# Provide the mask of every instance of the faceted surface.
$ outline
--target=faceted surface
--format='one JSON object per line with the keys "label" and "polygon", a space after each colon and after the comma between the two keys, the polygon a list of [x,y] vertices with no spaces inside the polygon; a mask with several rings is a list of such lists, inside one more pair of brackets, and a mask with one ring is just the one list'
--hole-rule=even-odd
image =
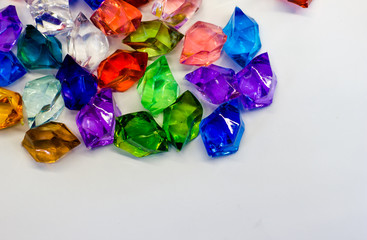
{"label": "faceted surface", "polygon": [[18,122],[22,122],[23,118],[23,114],[22,110],[23,108],[22,103],[22,99],[20,94],[0,87],[0,129],[2,129],[10,127],[18,123]]}
{"label": "faceted surface", "polygon": [[70,55],[66,55],[61,67],[57,73],[56,78],[61,82],[62,90],[62,95],[64,99],[66,107],[72,110],[80,110],[83,106],[89,102],[92,97],[96,94],[97,90],[97,79],[95,76],[84,69],[74,61],[74,60]]}
{"label": "faceted surface", "polygon": [[11,51],[9,52],[0,52],[0,87],[3,86],[7,86],[14,82],[23,76],[27,73],[26,69],[24,67],[13,53]]}
{"label": "faceted surface", "polygon": [[221,28],[212,24],[198,21],[186,32],[183,49],[180,60],[182,64],[202,66],[206,66],[211,64],[219,59],[223,47],[226,41],[227,37]]}
{"label": "faceted surface", "polygon": [[141,102],[143,106],[147,109],[154,115],[158,114],[170,105],[176,101],[179,91],[179,87],[172,74],[165,56],[162,56],[146,68],[146,71],[144,75],[140,80],[138,84],[138,91],[141,96]]}
{"label": "faceted surface", "polygon": [[269,61],[268,52],[260,55],[255,58],[242,70],[235,76],[237,83],[238,81],[239,89],[240,93],[242,94],[241,99],[245,109],[249,109],[260,108],[268,106],[272,103],[276,85],[277,84],[277,80],[276,76],[273,72]]}
{"label": "faceted surface", "polygon": [[136,30],[139,26],[141,22],[142,16],[141,12],[137,8],[122,0],[105,0],[101,5],[94,13],[91,17],[91,21],[106,35],[117,35],[121,34],[123,35],[127,35]]}
{"label": "faceted surface", "polygon": [[238,151],[239,146],[245,129],[245,126],[241,118],[237,100],[233,100],[219,106],[213,113],[206,118],[201,121],[200,126],[200,133],[202,137],[205,147],[209,156],[214,157],[222,156],[232,154]]}
{"label": "faceted surface", "polygon": [[157,153],[164,152],[168,152],[168,143],[166,135],[164,131],[156,122],[150,113],[143,111],[129,114],[118,117],[116,121],[116,125],[114,141],[114,145],[119,148],[137,157],[142,157]]}
{"label": "faceted surface", "polygon": [[15,6],[11,5],[7,7],[2,9],[0,9],[0,51],[7,52],[11,50],[11,49],[15,44],[22,31],[23,27],[17,14]]}
{"label": "faceted surface", "polygon": [[64,103],[63,99],[61,95],[61,84],[54,76],[50,75],[40,78],[36,79],[32,81],[27,82],[24,89],[23,95],[23,99],[24,105],[27,115],[29,127],[32,128],[57,119],[61,113],[64,108]]}
{"label": "faceted surface", "polygon": [[131,87],[135,83],[143,76],[147,65],[148,57],[148,53],[136,52],[132,52],[121,50],[117,50],[116,52],[103,61],[102,61],[97,70],[98,74],[98,84],[100,88],[111,88],[117,91],[125,91]]}
{"label": "faceted surface", "polygon": [[202,106],[198,100],[190,91],[186,91],[177,99],[175,103],[171,105],[167,108],[164,111],[163,129],[165,130],[169,142],[179,150],[180,150],[189,142],[197,137],[199,133],[199,125],[201,121],[203,113],[203,109]]}
{"label": "faceted surface", "polygon": [[186,75],[185,78],[190,82],[195,85],[198,90],[213,104],[221,104],[235,98],[239,96],[239,92],[237,90],[237,83],[234,78],[235,74],[234,70],[214,65],[211,65],[207,67],[202,67]]}
{"label": "faceted surface", "polygon": [[178,29],[184,24],[196,13],[200,6],[202,1],[200,0],[156,0],[153,5],[152,10],[153,15],[157,16],[168,24]]}
{"label": "faceted surface", "polygon": [[308,8],[309,4],[313,1],[311,0],[288,0],[288,1],[296,4],[304,8]]}
{"label": "faceted surface", "polygon": [[149,0],[123,0],[126,2],[136,7],[139,7],[149,2]]}
{"label": "faceted surface", "polygon": [[107,145],[112,144],[114,139],[115,121],[116,115],[119,115],[118,109],[116,113],[115,111],[116,107],[113,98],[111,89],[103,89],[93,97],[88,104],[83,107],[79,112],[76,117],[77,125],[86,146],[89,149]]}
{"label": "faceted surface", "polygon": [[256,21],[244,14],[240,8],[236,7],[234,12],[231,18],[226,26],[223,30],[227,37],[227,41],[224,46],[225,52],[237,63],[241,66],[244,67],[253,59],[261,47],[261,43],[259,33],[259,27]]}
{"label": "faceted surface", "polygon": [[74,22],[74,28],[69,33],[67,37],[67,48],[68,54],[74,58],[78,64],[90,70],[94,70],[102,60],[104,60],[109,50],[109,43],[107,37],[88,20],[84,14],[80,12],[76,18]]}
{"label": "faceted surface", "polygon": [[60,41],[56,38],[52,36],[45,36],[39,32],[36,28],[31,25],[28,25],[18,41],[18,51],[17,55],[20,61],[29,69],[52,68],[59,68],[61,64],[62,60],[62,52],[61,45]]}
{"label": "faceted surface", "polygon": [[83,0],[94,10],[96,10],[98,7],[99,9],[99,7],[103,1],[104,0]]}
{"label": "faceted surface", "polygon": [[181,40],[185,36],[173,28],[169,27],[159,20],[154,20],[152,21],[142,22],[138,29],[123,40],[123,43],[133,48],[138,51],[143,52],[147,52],[150,57],[158,56],[166,54],[173,50],[176,46]]}
{"label": "faceted surface", "polygon": [[67,32],[73,27],[73,23],[70,12],[69,7],[69,0],[25,0],[28,5],[30,12],[32,16],[35,20],[37,29],[41,32],[47,35],[55,35],[61,33]]}
{"label": "faceted surface", "polygon": [[46,163],[54,163],[71,150],[76,147],[81,143],[74,134],[62,123],[50,122],[45,124],[29,130],[26,133],[22,143],[23,146],[37,162]]}

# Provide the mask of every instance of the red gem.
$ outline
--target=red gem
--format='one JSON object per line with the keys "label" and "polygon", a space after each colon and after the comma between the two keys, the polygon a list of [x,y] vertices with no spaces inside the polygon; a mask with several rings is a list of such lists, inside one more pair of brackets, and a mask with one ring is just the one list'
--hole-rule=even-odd
{"label": "red gem", "polygon": [[149,0],[124,0],[127,2],[132,5],[136,7],[139,7],[149,2]]}
{"label": "red gem", "polygon": [[313,1],[311,0],[288,0],[288,1],[296,4],[304,8],[308,8],[309,4]]}

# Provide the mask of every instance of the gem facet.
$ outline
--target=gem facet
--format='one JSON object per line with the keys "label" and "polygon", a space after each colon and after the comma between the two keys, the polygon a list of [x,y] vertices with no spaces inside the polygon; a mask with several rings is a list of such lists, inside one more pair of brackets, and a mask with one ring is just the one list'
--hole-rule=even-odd
{"label": "gem facet", "polygon": [[92,97],[96,94],[97,90],[97,79],[95,76],[84,69],[74,61],[74,60],[70,55],[66,55],[61,67],[57,73],[56,78],[61,82],[62,90],[62,95],[64,99],[66,107],[72,110],[80,110],[83,106],[89,102]]}
{"label": "gem facet", "polygon": [[62,123],[50,122],[45,124],[29,130],[26,133],[23,141],[22,142],[23,147],[28,151],[35,161],[43,163],[54,163],[71,150],[80,144],[80,142],[74,134]]}
{"label": "gem facet", "polygon": [[74,28],[69,33],[67,37],[68,54],[72,56],[76,61],[80,65],[90,70],[94,70],[102,60],[104,60],[109,50],[109,43],[107,37],[92,24],[86,17],[83,13],[79,13],[77,17],[74,22]]}
{"label": "gem facet", "polygon": [[103,89],[93,97],[89,103],[82,108],[79,112],[76,117],[77,125],[86,146],[89,149],[107,145],[112,144],[114,139],[114,133],[116,120],[115,119],[119,113],[115,111],[116,107],[113,98],[111,89]]}
{"label": "gem facet", "polygon": [[197,137],[199,133],[199,125],[201,121],[203,113],[203,109],[202,106],[195,96],[189,91],[185,91],[179,98],[178,97],[175,103],[174,103],[164,110],[163,128],[165,131],[169,142],[179,150],[180,150],[189,142]]}
{"label": "gem facet", "polygon": [[250,17],[243,13],[243,12],[240,8],[236,7],[234,12],[231,18],[226,26],[223,30],[228,37],[227,41],[224,46],[224,51],[237,63],[241,66],[244,67],[253,59],[261,47],[261,43],[259,33],[259,27],[256,21]]}
{"label": "gem facet", "polygon": [[67,32],[73,27],[73,23],[70,12],[69,5],[69,0],[25,0],[28,5],[30,12],[32,16],[35,20],[37,29],[41,32],[47,35],[55,35],[59,33]]}
{"label": "gem facet", "polygon": [[288,1],[296,4],[304,8],[308,8],[310,3],[313,1],[311,0],[288,0]]}
{"label": "gem facet", "polygon": [[7,86],[11,84],[26,74],[27,71],[14,54],[10,51],[11,52],[0,52],[0,87],[3,86]]}
{"label": "gem facet", "polygon": [[144,75],[140,80],[138,84],[138,91],[141,96],[141,102],[143,106],[147,109],[154,115],[158,114],[170,105],[176,101],[179,91],[179,87],[172,74],[165,56],[162,56],[146,68],[146,71]]}
{"label": "gem facet", "polygon": [[244,108],[250,110],[256,108],[260,108],[268,106],[272,103],[276,85],[277,84],[277,80],[276,76],[273,72],[269,61],[268,52],[260,55],[255,58],[242,70],[235,76],[237,82],[239,86],[239,90],[242,95],[241,98]]}
{"label": "gem facet", "polygon": [[91,21],[106,35],[117,35],[121,34],[123,35],[127,35],[136,30],[139,26],[141,21],[142,15],[140,11],[135,7],[128,3],[122,0],[105,0],[100,6],[94,13],[91,17]]}
{"label": "gem facet", "polygon": [[237,100],[233,100],[219,106],[213,113],[206,118],[201,121],[200,126],[200,133],[209,156],[214,157],[222,156],[232,154],[238,151],[239,146],[245,129],[245,126],[241,118]]}
{"label": "gem facet", "polygon": [[23,108],[22,103],[22,99],[20,94],[0,87],[0,129],[2,129],[10,127],[18,123],[18,122],[22,122],[23,118],[23,114],[22,110]]}
{"label": "gem facet", "polygon": [[59,68],[62,61],[62,55],[61,44],[58,39],[52,36],[45,36],[41,33],[34,27],[32,25],[28,25],[18,41],[18,51],[17,55],[20,61],[29,69],[52,68]]}
{"label": "gem facet", "polygon": [[156,0],[153,5],[152,10],[153,15],[157,16],[168,24],[178,29],[183,25],[196,13],[200,6],[202,1],[200,0]]}
{"label": "gem facet", "polygon": [[116,125],[114,143],[115,146],[137,157],[142,157],[157,153],[164,152],[168,152],[168,143],[166,135],[164,131],[156,122],[149,112],[136,112],[118,117],[116,121]]}
{"label": "gem facet", "polygon": [[93,9],[91,10],[95,10],[98,9],[101,4],[103,1],[104,0],[83,0]]}
{"label": "gem facet", "polygon": [[135,83],[143,76],[147,65],[148,57],[148,53],[138,52],[131,52],[122,50],[118,50],[101,63],[98,68],[98,84],[100,88],[111,88],[117,91],[125,91],[131,87]]}
{"label": "gem facet", "polygon": [[61,85],[59,81],[53,76],[49,75],[49,76],[44,77],[27,82],[24,89],[23,96],[23,100],[28,119],[28,123],[30,128],[34,128],[43,124],[57,119],[61,113],[64,108],[64,103],[63,99],[61,95]]}
{"label": "gem facet", "polygon": [[11,50],[11,49],[15,44],[17,40],[21,33],[23,27],[17,14],[15,6],[11,5],[9,5],[9,6],[0,10],[0,51],[7,52]]}
{"label": "gem facet", "polygon": [[186,75],[185,78],[190,82],[195,85],[198,90],[213,104],[221,104],[235,98],[239,96],[239,92],[237,90],[237,83],[234,78],[235,74],[234,70],[214,65],[211,65],[207,67],[202,67]]}
{"label": "gem facet", "polygon": [[198,21],[186,32],[183,49],[180,60],[182,64],[202,66],[206,66],[211,64],[219,59],[223,47],[226,41],[227,37],[221,28],[212,24],[204,22]]}
{"label": "gem facet", "polygon": [[181,40],[185,36],[173,28],[169,27],[159,20],[154,20],[152,21],[142,22],[138,29],[123,40],[123,44],[124,43],[138,51],[143,52],[147,52],[150,57],[158,56],[166,54],[173,50],[176,46]]}
{"label": "gem facet", "polygon": [[149,0],[123,0],[126,2],[136,7],[139,7],[149,2]]}

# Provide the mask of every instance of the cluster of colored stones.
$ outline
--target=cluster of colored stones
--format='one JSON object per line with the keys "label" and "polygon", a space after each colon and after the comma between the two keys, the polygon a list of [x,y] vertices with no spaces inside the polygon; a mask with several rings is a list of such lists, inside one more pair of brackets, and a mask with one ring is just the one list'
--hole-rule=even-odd
{"label": "cluster of colored stones", "polygon": [[[76,124],[86,147],[90,149],[112,144],[133,156],[142,157],[169,150],[169,145],[174,146],[178,151],[201,134],[208,155],[214,157],[235,153],[238,149],[245,129],[239,109],[251,110],[266,107],[272,103],[277,79],[271,67],[267,52],[256,56],[261,47],[258,24],[237,7],[225,28],[198,20],[184,35],[177,30],[191,18],[200,7],[202,0],[155,0],[151,12],[160,19],[143,22],[139,8],[150,0],[84,0],[95,11],[89,20],[82,12],[72,22],[68,0],[47,0],[41,1],[25,0],[35,21],[36,27],[28,24],[22,34],[23,25],[18,17],[15,7],[11,5],[0,11],[0,130],[23,122],[23,109],[30,129],[26,133],[22,144],[37,162],[52,163],[80,144],[78,138],[62,123],[55,122],[65,107],[71,110],[77,110]],[[195,95],[188,90],[180,95],[179,86],[172,73],[165,55],[174,49],[183,38],[184,40],[180,63],[200,67],[185,76],[186,80],[193,84],[207,101],[220,106],[203,120],[203,107]],[[124,92],[136,83],[143,107],[149,110],[122,115],[113,98],[113,91]],[[25,75],[27,70],[58,68],[56,76],[49,75],[27,82],[22,95],[2,87],[10,85]],[[118,50],[106,58],[109,51],[108,37],[114,35],[123,36],[123,42],[136,51]],[[212,64],[220,58],[223,50],[243,69],[236,74],[234,70]],[[67,56],[62,60],[62,45],[54,35],[67,32]],[[287,0],[306,8],[312,0]],[[159,126],[154,117],[163,112],[163,125]],[[18,48],[16,57],[11,50],[16,43]],[[148,58],[158,57],[152,64],[148,65]],[[98,76],[92,74],[95,69]]]}

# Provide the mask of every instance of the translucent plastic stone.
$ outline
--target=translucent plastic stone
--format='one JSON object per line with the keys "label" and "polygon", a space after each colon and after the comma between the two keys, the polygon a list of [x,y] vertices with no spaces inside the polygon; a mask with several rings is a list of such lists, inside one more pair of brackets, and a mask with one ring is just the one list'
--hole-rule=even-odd
{"label": "translucent plastic stone", "polygon": [[17,14],[15,6],[11,5],[10,5],[5,8],[1,9],[0,10],[0,51],[6,52],[10,51],[15,44],[17,40],[20,35],[23,28],[23,26]]}
{"label": "translucent plastic stone", "polygon": [[9,90],[0,87],[0,129],[2,129],[10,127],[20,122],[24,123],[23,122],[23,104],[21,95],[19,93]]}
{"label": "translucent plastic stone", "polygon": [[304,8],[308,8],[310,3],[313,1],[311,0],[288,0],[288,1],[296,4]]}
{"label": "translucent plastic stone", "polygon": [[0,87],[5,86],[7,86],[11,84],[22,77],[27,73],[27,71],[22,64],[13,53],[13,52],[9,51],[11,52],[0,52]]}

